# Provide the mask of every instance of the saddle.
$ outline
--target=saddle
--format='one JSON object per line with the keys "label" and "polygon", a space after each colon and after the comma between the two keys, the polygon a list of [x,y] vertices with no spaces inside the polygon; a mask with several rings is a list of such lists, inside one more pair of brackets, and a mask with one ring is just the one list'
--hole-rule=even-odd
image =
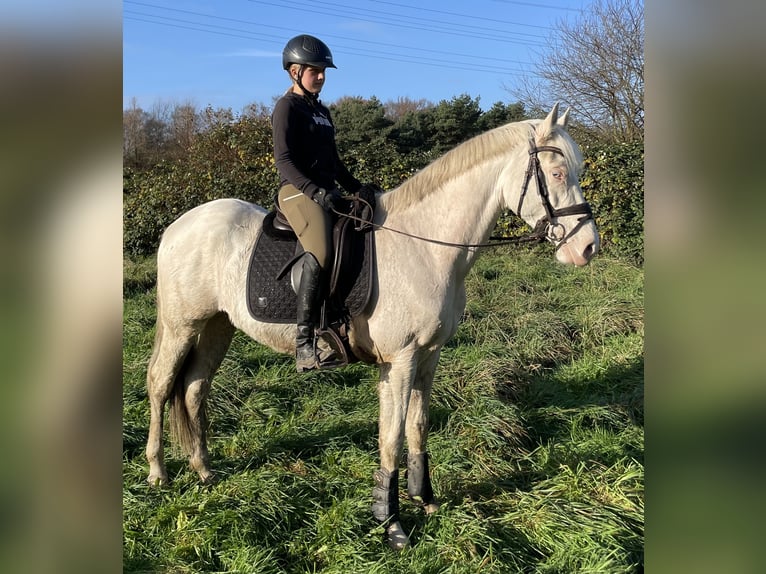
{"label": "saddle", "polygon": [[[326,297],[321,307],[320,324],[315,328],[316,336],[325,340],[331,347],[338,359],[332,366],[340,366],[359,361],[349,346],[348,335],[350,320],[362,312],[370,299],[373,284],[374,236],[371,223],[373,214],[371,204],[357,194],[338,201],[337,211],[341,213],[333,225],[333,262],[325,289]],[[272,323],[295,323],[297,311],[297,298],[296,293],[301,265],[297,265],[305,252],[275,200],[275,208],[265,216],[261,232],[252,251],[247,276],[247,303],[250,314],[256,320]]]}

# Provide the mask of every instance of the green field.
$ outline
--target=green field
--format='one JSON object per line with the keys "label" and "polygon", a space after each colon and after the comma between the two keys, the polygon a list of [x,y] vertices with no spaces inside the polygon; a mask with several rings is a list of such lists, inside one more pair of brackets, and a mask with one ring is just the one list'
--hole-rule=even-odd
{"label": "green field", "polygon": [[148,424],[145,372],[154,334],[154,270],[152,260],[124,261],[123,562],[124,572],[403,573],[603,573],[644,572],[643,269],[600,255],[585,269],[566,268],[554,262],[551,246],[494,248],[481,256],[467,280],[468,303],[460,329],[444,350],[435,379],[431,413],[430,454],[434,492],[443,504],[438,513],[427,518],[402,495],[402,523],[414,545],[398,554],[388,548],[370,513],[373,471],[378,468],[376,368],[362,365],[307,375],[295,374],[292,357],[276,354],[239,333],[215,380],[209,404],[211,460],[219,481],[203,488],[175,449],[167,449],[171,486],[155,491],[145,483],[148,468],[143,454]]}

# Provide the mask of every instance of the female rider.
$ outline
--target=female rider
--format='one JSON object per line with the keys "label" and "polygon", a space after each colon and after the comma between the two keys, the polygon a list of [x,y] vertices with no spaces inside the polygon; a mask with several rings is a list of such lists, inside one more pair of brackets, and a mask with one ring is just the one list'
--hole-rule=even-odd
{"label": "female rider", "polygon": [[335,140],[335,132],[329,110],[317,99],[324,84],[326,67],[335,68],[330,50],[321,40],[309,35],[300,35],[289,40],[283,51],[283,68],[288,71],[292,82],[291,86],[275,105],[272,116],[275,163],[281,180],[278,196],[279,206],[296,234],[306,253],[302,260],[302,274],[297,294],[296,364],[298,373],[321,367],[315,352],[314,332],[322,299],[324,278],[332,261],[331,215],[335,201],[342,196],[336,181],[349,193],[356,193],[363,186],[348,170],[339,157]]}

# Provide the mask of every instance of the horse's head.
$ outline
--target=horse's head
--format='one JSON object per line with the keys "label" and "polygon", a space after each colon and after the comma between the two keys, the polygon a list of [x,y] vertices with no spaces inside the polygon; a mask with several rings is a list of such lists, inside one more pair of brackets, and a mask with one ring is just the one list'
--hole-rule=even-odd
{"label": "horse's head", "polygon": [[[562,263],[580,266],[586,265],[599,250],[600,240],[589,204],[585,201],[579,183],[579,177],[582,167],[582,156],[579,148],[566,131],[569,109],[559,117],[557,103],[544,120],[535,124],[534,133],[527,148],[521,152],[527,156],[528,166],[521,187],[505,188],[503,196],[508,208],[513,210],[538,232],[544,232],[546,238],[556,245],[556,259]],[[509,174],[510,181],[518,182],[519,174]]]}

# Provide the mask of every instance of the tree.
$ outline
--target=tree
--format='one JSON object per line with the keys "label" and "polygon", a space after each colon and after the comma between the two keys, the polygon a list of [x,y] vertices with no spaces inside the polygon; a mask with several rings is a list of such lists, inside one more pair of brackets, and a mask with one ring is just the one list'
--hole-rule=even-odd
{"label": "tree", "polygon": [[473,99],[468,95],[454,96],[450,101],[442,100],[432,111],[433,125],[432,148],[435,153],[439,155],[451,149],[460,143],[474,136],[479,132],[478,121],[482,113],[479,103],[479,98]]}
{"label": "tree", "polygon": [[524,83],[519,90],[511,90],[528,103],[529,109],[548,110],[556,100],[572,107],[575,117],[589,128],[596,130],[606,142],[626,142],[643,139],[644,119],[644,38],[643,0],[594,0],[587,11],[573,21],[562,20],[557,25],[544,52],[538,56],[539,68],[535,76]]}
{"label": "tree", "polygon": [[381,102],[375,97],[368,99],[357,97],[344,97],[329,106],[336,129],[336,140],[339,151],[344,152],[361,144],[368,143],[371,139],[384,137],[384,132],[393,123],[385,117],[385,111]]}
{"label": "tree", "polygon": [[493,104],[492,108],[482,114],[478,121],[480,133],[507,123],[527,119],[524,103],[506,104],[499,101]]}
{"label": "tree", "polygon": [[264,118],[268,120],[271,115],[272,108],[265,105],[265,104],[258,102],[254,102],[249,104],[243,109],[242,116],[246,117],[255,118]]}
{"label": "tree", "polygon": [[191,147],[197,134],[199,133],[201,126],[201,121],[195,106],[189,103],[175,105],[170,115],[169,136],[169,144],[172,150],[174,156],[185,154]]}
{"label": "tree", "polygon": [[132,98],[131,103],[129,108],[123,111],[123,160],[126,166],[134,167],[140,165],[146,148],[146,134],[144,130],[144,126],[147,120],[148,116],[145,111],[138,106],[136,98]]}
{"label": "tree", "polygon": [[214,108],[209,105],[200,113],[201,131],[206,132],[234,122],[235,118],[234,114],[230,108]]}
{"label": "tree", "polygon": [[423,151],[430,150],[433,132],[432,121],[433,107],[420,110],[410,110],[399,116],[389,133],[389,139],[393,142],[400,153],[406,155],[419,151]]}
{"label": "tree", "polygon": [[202,129],[202,118],[192,103],[174,104],[161,101],[155,102],[149,113],[138,106],[136,99],[132,98],[129,107],[123,111],[123,158],[126,166],[137,169],[145,169],[163,160],[173,160],[185,155]]}
{"label": "tree", "polygon": [[425,99],[412,100],[406,97],[400,97],[395,100],[389,100],[384,105],[386,117],[392,121],[396,122],[406,115],[426,110],[433,107],[432,103]]}
{"label": "tree", "polygon": [[142,169],[159,161],[163,158],[167,145],[169,129],[167,119],[168,115],[167,108],[164,104],[158,103],[154,105],[151,112],[147,112],[138,106],[135,98],[132,98],[130,107],[123,112],[123,157],[127,166]]}

